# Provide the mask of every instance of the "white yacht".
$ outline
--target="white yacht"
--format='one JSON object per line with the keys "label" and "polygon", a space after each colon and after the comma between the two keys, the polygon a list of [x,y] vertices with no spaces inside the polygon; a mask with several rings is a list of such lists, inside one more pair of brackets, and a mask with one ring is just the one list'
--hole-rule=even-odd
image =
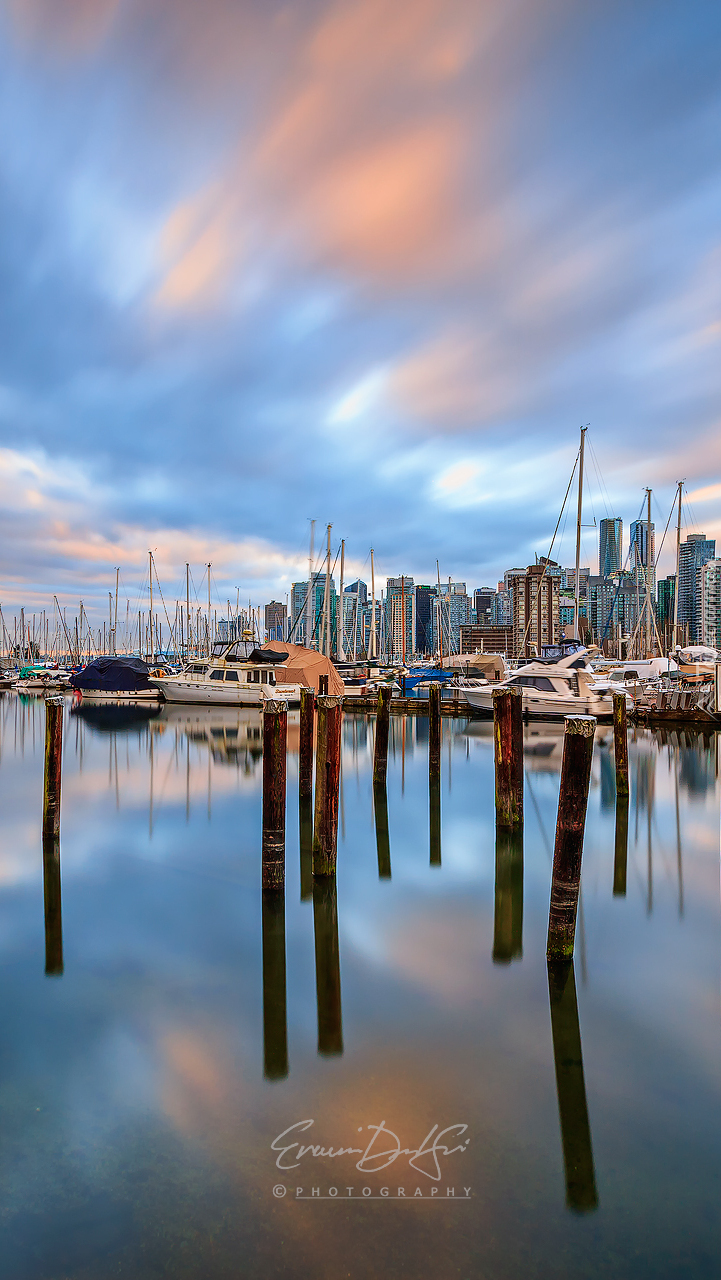
{"label": "white yacht", "polygon": [[[523,715],[531,717],[553,718],[574,714],[594,715],[598,718],[611,718],[613,713],[612,689],[608,685],[597,687],[595,674],[587,664],[585,649],[579,649],[556,662],[532,661],[520,667],[505,681],[462,690],[472,709],[489,715],[493,715],[493,689],[520,687],[523,695]],[[633,702],[627,692],[627,702]]]}
{"label": "white yacht", "polygon": [[301,683],[288,683],[277,669],[287,655],[259,649],[250,641],[216,642],[208,659],[191,662],[180,674],[150,677],[149,683],[157,689],[168,702],[251,707],[261,707],[266,699],[280,698],[292,705],[299,705]]}

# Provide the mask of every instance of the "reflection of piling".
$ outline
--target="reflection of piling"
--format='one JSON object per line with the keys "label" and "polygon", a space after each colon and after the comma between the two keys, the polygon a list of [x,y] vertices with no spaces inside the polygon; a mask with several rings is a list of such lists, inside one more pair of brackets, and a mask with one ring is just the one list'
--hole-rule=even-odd
{"label": "reflection of piling", "polygon": [[626,896],[627,870],[628,822],[629,812],[629,794],[618,794],[616,800],[613,896]]}
{"label": "reflection of piling", "polygon": [[548,960],[571,959],[573,955],[584,831],[596,721],[592,716],[567,716],[565,720],[564,744],[554,853],[547,947]]}
{"label": "reflection of piling", "polygon": [[379,689],[378,696],[375,730],[374,760],[373,771],[373,787],[386,786],[390,712],[391,686],[384,686]]}
{"label": "reflection of piling", "polygon": [[513,959],[522,957],[523,909],[523,829],[512,831],[497,826],[496,831],[495,865],[494,934],[492,959],[496,963],[510,963]]}
{"label": "reflection of piling", "polygon": [[45,963],[45,973],[50,976],[63,974],[63,954],[61,896],[60,848],[58,837],[51,835],[43,835],[42,843],[43,851],[43,873],[46,958]]}
{"label": "reflection of piling", "polygon": [[613,692],[613,701],[614,748],[616,775],[616,794],[628,796],[629,792],[628,750],[627,733],[627,715],[626,698],[624,693]]}
{"label": "reflection of piling", "polygon": [[376,834],[378,867],[379,879],[391,879],[391,865],[387,795],[385,785],[373,788],[374,813]]}
{"label": "reflection of piling", "polygon": [[42,837],[58,838],[60,829],[61,787],[63,704],[63,697],[55,696],[46,699],[46,721]]}
{"label": "reflection of piling", "polygon": [[284,701],[266,700],[264,704],[263,721],[263,802],[262,825],[262,883],[265,889],[277,888],[284,885],[285,871],[285,814],[286,780],[287,705]]}
{"label": "reflection of piling", "polygon": [[282,1079],[288,1075],[286,995],[285,914],[285,901],[284,888],[268,888],[262,890],[263,1014],[264,1046],[264,1074],[267,1079]]}
{"label": "reflection of piling", "polygon": [[303,798],[312,797],[313,781],[313,748],[315,705],[315,694],[313,689],[301,688],[300,699],[300,734],[299,757],[299,796]]}
{"label": "reflection of piling", "polygon": [[318,1034],[318,1053],[325,1055],[338,1055],[343,1053],[340,972],[336,885],[335,877],[326,877],[313,883],[313,898]]}
{"label": "reflection of piling", "polygon": [[314,829],[313,838],[313,875],[327,876],[335,874],[336,867],[342,716],[342,696],[324,696],[318,698]]}
{"label": "reflection of piling", "polygon": [[430,860],[430,866],[441,866],[441,684],[433,681],[429,690],[429,744],[428,749],[429,773]]}
{"label": "reflection of piling", "polygon": [[301,901],[309,901],[312,896],[312,858],[313,836],[313,816],[312,797],[299,797],[299,833],[300,855],[300,891]]}
{"label": "reflection of piling", "polygon": [[573,963],[567,962],[548,962],[548,977],[551,1019],[558,1102],[566,1182],[566,1205],[577,1212],[594,1211],[598,1203],[585,1085]]}
{"label": "reflection of piling", "polygon": [[505,828],[519,827],[523,822],[523,744],[522,689],[514,687],[493,690],[495,777],[496,825]]}

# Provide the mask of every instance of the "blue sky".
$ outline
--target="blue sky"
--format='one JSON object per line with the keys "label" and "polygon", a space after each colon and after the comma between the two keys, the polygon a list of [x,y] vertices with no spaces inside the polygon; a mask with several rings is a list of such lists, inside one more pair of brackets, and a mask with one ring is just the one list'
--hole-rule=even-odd
{"label": "blue sky", "polygon": [[[83,598],[101,616],[119,564],[125,591],[136,598],[152,547],[169,597],[178,592],[188,559],[198,580],[210,559],[219,597],[281,598],[306,565],[309,517],[346,539],[348,574],[367,573],[372,544],[380,577],[402,571],[428,582],[436,571],[478,586],[547,550],[584,422],[590,423],[587,525],[607,514],[637,518],[646,484],[654,489],[656,524],[664,526],[679,477],[692,494],[687,525],[721,538],[721,237],[721,9],[713,3],[419,0],[263,0],[0,0],[0,602],[6,611]],[[584,530],[584,561],[595,567],[596,533]],[[573,560],[571,513],[558,558]]]}

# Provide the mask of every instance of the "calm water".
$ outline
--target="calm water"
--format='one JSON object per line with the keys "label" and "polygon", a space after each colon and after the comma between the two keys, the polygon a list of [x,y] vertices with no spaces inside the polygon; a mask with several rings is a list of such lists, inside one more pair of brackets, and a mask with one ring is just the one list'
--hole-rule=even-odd
{"label": "calm water", "polygon": [[[176,1277],[485,1277],[718,1277],[720,1245],[721,1051],[718,737],[638,731],[631,742],[627,865],[615,852],[615,794],[610,732],[597,731],[574,973],[549,993],[545,941],[561,746],[560,727],[527,732],[525,848],[494,847],[492,737],[487,724],[444,719],[440,844],[429,842],[426,719],[393,720],[388,782],[387,843],[381,812],[377,842],[371,787],[372,725],[363,715],[345,717],[337,889],[314,892],[300,847],[297,790],[297,715],[290,716],[285,920],[260,893],[261,732],[255,713],[167,708],[159,715],[65,710],[62,828],[62,974],[46,975],[41,818],[44,705],[6,694],[0,705],[0,966],[0,1277]],[[46,960],[60,968],[60,935],[51,928]],[[432,1157],[433,1138],[452,1125],[442,1144],[462,1149]],[[320,1152],[297,1155],[298,1141]]]}

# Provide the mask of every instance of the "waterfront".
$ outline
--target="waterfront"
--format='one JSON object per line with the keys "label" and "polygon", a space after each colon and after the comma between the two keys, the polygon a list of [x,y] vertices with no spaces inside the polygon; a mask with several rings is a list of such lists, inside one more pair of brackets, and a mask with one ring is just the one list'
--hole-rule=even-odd
{"label": "waterfront", "polygon": [[[297,720],[289,716],[284,1038],[278,932],[266,935],[265,1015],[260,877],[261,721],[257,712],[194,708],[66,708],[61,836],[63,976],[46,977],[40,830],[44,705],[10,694],[1,701],[0,794],[4,826],[0,870],[0,1126],[0,1277],[227,1276],[552,1277],[716,1275],[719,1246],[720,1056],[719,735],[633,729],[629,744],[631,787],[625,897],[618,893],[611,730],[596,732],[575,965],[583,1076],[567,1072],[560,1046],[579,1034],[567,1001],[554,1052],[544,947],[563,726],[541,723],[527,728],[523,875],[496,882],[492,725],[460,719],[443,720],[440,856],[430,847],[426,717],[392,718],[388,780],[388,845],[377,841],[372,793],[372,719],[346,714],[343,735],[336,925],[333,896],[314,894],[300,853],[297,790]],[[292,1173],[280,1172],[270,1143],[289,1126],[311,1118],[320,1145],[366,1148],[369,1126],[385,1122],[404,1146],[417,1146],[434,1127],[463,1126],[464,1150],[444,1158],[438,1183],[404,1157],[378,1172],[356,1169],[357,1156],[305,1158]],[[575,1168],[566,1179],[558,1102]]]}

